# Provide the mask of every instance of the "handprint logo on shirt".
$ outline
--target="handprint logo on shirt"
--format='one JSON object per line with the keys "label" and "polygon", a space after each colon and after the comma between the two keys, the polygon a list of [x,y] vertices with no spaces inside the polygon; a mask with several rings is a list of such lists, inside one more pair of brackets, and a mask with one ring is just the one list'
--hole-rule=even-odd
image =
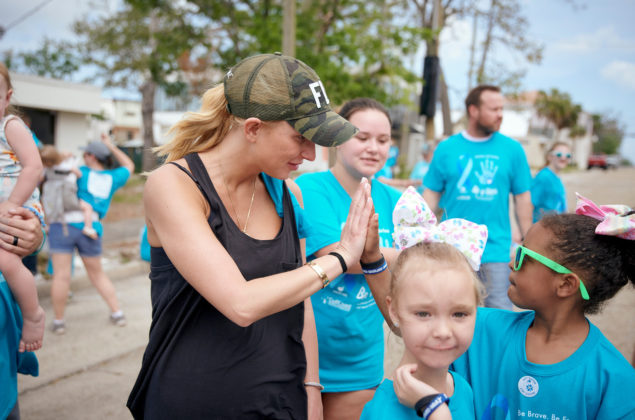
{"label": "handprint logo on shirt", "polygon": [[481,185],[493,185],[495,175],[498,170],[498,166],[490,159],[485,160],[480,162],[480,166],[481,172],[475,172],[476,177]]}

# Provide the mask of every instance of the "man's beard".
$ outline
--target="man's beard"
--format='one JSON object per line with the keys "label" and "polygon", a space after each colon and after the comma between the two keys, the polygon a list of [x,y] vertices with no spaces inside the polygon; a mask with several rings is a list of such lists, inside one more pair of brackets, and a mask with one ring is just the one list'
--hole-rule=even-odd
{"label": "man's beard", "polygon": [[486,137],[491,135],[495,132],[499,130],[498,129],[500,125],[498,123],[496,127],[492,125],[487,126],[482,124],[479,122],[477,122],[476,128]]}

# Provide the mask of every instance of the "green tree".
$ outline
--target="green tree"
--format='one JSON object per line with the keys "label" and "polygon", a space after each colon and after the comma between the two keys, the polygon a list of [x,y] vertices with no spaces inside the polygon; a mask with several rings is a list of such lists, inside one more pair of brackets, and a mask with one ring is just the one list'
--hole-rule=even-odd
{"label": "green tree", "polygon": [[[357,96],[372,96],[388,105],[411,102],[410,94],[418,77],[407,68],[404,58],[413,54],[421,42],[430,36],[429,32],[400,18],[404,10],[404,1],[389,2],[382,0],[330,0],[308,1],[298,1],[296,9],[296,56],[316,70],[324,82],[331,101],[336,104]],[[252,0],[189,0],[198,8],[199,16],[207,16],[209,31],[212,35],[212,54],[218,67],[226,69],[248,55],[281,51],[282,41],[283,5],[281,0],[258,1]]]}
{"label": "green tree", "polygon": [[577,124],[579,115],[582,111],[581,105],[573,103],[569,94],[561,91],[553,87],[549,93],[540,91],[537,99],[535,105],[538,115],[545,117],[555,125],[556,129],[556,138],[557,140],[562,129],[566,128],[570,128],[570,136],[575,137],[585,133]]}
{"label": "green tree", "polygon": [[7,66],[13,70],[44,77],[48,77],[58,79],[70,79],[79,69],[81,64],[79,59],[72,51],[68,42],[58,42],[45,38],[39,48],[31,52],[21,52],[5,51],[4,56],[7,62]]}
{"label": "green tree", "polygon": [[593,145],[593,149],[594,153],[601,153],[610,155],[618,153],[624,136],[624,128],[617,118],[609,115],[597,114],[592,115],[594,126],[593,130],[598,139]]}
{"label": "green tree", "polygon": [[177,94],[186,88],[186,84],[179,75],[179,58],[185,53],[193,51],[196,47],[204,44],[204,28],[192,24],[191,10],[166,0],[129,0],[113,13],[102,15],[91,14],[74,23],[73,29],[80,39],[76,46],[77,50],[83,61],[96,69],[95,78],[103,80],[106,87],[137,88],[142,95],[142,110],[144,146],[143,169],[150,170],[156,165],[150,149],[154,146],[153,125],[154,101],[157,87],[162,87],[169,94]]}
{"label": "green tree", "polygon": [[[471,52],[468,75],[468,86],[475,84],[495,84],[514,91],[520,87],[520,81],[526,72],[524,68],[509,69],[504,63],[492,58],[493,52],[498,52],[501,47],[508,55],[531,64],[539,64],[542,59],[542,52],[543,46],[526,37],[529,27],[528,21],[522,12],[522,2],[518,0],[489,0],[489,7],[485,10],[481,10],[477,1],[473,6],[471,12],[473,16],[473,31]],[[477,44],[477,33],[479,26],[484,32],[479,48]],[[480,59],[476,63],[475,56],[480,48]]]}

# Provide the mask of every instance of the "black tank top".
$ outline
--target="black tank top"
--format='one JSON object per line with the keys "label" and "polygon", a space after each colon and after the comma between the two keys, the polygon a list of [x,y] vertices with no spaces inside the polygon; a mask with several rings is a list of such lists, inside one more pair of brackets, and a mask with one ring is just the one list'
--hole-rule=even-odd
{"label": "black tank top", "polygon": [[[151,252],[151,284],[152,318],[149,341],[143,358],[141,370],[127,403],[135,418],[165,419],[302,419],[307,417],[307,397],[303,384],[306,368],[304,347],[301,339],[304,319],[304,303],[260,320],[247,327],[240,327],[227,318],[201,296],[177,271],[162,248],[153,248]],[[238,228],[223,205],[198,154],[185,156],[192,174],[181,167],[196,183],[211,207],[208,222],[213,232],[234,260],[244,277],[248,280],[295,269],[303,263],[290,193],[283,181],[283,221],[278,235],[273,240],[260,240],[249,237]]]}

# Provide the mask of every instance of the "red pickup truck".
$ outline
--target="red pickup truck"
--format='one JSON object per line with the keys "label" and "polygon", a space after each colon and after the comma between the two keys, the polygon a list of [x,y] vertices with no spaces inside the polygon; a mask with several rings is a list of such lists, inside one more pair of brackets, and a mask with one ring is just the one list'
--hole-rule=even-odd
{"label": "red pickup truck", "polygon": [[589,156],[587,165],[587,169],[592,169],[593,167],[597,167],[601,168],[605,170],[609,168],[616,168],[619,164],[619,157],[620,156],[616,155],[594,154]]}

